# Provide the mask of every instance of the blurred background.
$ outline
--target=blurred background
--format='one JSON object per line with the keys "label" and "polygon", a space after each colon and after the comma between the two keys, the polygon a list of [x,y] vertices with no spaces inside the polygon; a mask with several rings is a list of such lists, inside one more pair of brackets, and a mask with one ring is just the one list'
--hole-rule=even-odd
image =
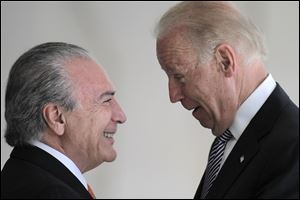
{"label": "blurred background", "polygon": [[[213,140],[210,130],[204,128],[179,104],[170,104],[168,95],[167,78],[165,74],[160,68],[156,58],[154,28],[162,14],[178,2],[173,1],[151,2],[104,2],[11,2],[1,1],[1,169],[8,158],[12,148],[6,144],[3,136],[6,125],[4,117],[4,99],[8,73],[15,60],[28,49],[38,44],[51,41],[61,41],[75,44],[83,47],[92,52],[106,70],[117,90],[117,98],[127,116],[127,122],[119,127],[116,137],[115,148],[118,153],[117,159],[111,163],[104,163],[95,169],[85,174],[87,181],[93,188],[98,198],[192,198],[206,166],[209,149]],[[267,65],[270,72],[287,92],[295,103],[299,106],[299,2],[235,2],[239,8],[257,24],[265,34],[266,43],[269,50]]]}

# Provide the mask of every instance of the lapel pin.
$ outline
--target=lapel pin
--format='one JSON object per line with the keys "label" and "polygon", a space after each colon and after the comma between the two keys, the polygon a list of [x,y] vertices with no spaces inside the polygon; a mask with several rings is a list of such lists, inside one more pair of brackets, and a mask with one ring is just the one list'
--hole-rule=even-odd
{"label": "lapel pin", "polygon": [[244,156],[243,154],[240,158],[240,163],[243,163],[244,161]]}

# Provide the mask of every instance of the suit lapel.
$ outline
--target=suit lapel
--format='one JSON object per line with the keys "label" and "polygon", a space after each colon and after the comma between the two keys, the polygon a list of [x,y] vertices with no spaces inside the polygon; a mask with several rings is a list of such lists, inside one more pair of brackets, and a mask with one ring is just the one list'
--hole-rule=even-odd
{"label": "suit lapel", "polygon": [[262,107],[250,122],[228,157],[225,162],[207,196],[208,199],[213,198],[223,198],[232,185],[238,178],[243,171],[251,161],[251,160],[259,150],[259,142],[262,137],[266,135],[276,122],[275,122],[282,109],[289,101],[288,97],[278,84]]}
{"label": "suit lapel", "polygon": [[213,198],[220,198],[224,195],[238,177],[247,166],[255,155],[259,149],[259,146],[256,139],[251,132],[251,130],[248,130],[243,137],[240,138],[238,143],[237,143],[225,162],[214,183],[210,190],[209,194],[207,196],[208,199]]}
{"label": "suit lapel", "polygon": [[78,179],[59,161],[55,158],[46,152],[37,147],[29,145],[21,147],[15,147],[11,154],[11,157],[16,157],[30,162],[38,166],[47,171],[68,185],[76,191],[84,198],[89,198],[90,196],[88,192]]}

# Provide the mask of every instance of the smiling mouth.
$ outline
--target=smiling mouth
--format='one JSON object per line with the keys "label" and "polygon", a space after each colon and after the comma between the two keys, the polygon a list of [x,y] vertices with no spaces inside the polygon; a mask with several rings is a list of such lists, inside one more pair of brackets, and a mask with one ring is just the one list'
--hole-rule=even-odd
{"label": "smiling mouth", "polygon": [[104,137],[108,139],[113,139],[113,135],[116,133],[113,132],[104,132]]}

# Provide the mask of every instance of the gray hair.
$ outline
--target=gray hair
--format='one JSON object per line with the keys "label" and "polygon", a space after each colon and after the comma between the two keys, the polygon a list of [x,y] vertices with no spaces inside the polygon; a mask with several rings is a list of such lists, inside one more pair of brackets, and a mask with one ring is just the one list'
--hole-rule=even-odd
{"label": "gray hair", "polygon": [[73,58],[91,59],[91,58],[86,50],[75,45],[58,42],[53,42],[49,43],[46,43],[36,46],[29,50],[19,57],[10,70],[6,91],[5,102],[5,117],[7,124],[5,135],[6,141],[11,146],[23,145],[35,139],[39,140],[42,136],[43,131],[48,127],[43,117],[42,110],[47,103],[54,103],[61,107],[67,111],[71,111],[76,108],[77,102],[72,95],[72,83],[67,71],[64,67],[65,62]]}
{"label": "gray hair", "polygon": [[174,28],[181,27],[187,28],[186,37],[189,37],[198,51],[199,55],[199,63],[205,63],[212,59],[216,47],[222,43],[226,43],[232,46],[237,52],[242,54],[246,58],[245,62],[249,63],[255,59],[259,59],[263,60],[266,54],[266,50],[261,32],[259,30],[251,21],[241,14],[241,13],[232,3],[216,1],[217,2],[209,1],[194,1],[190,2],[182,2],[176,5],[163,15],[159,22],[158,26],[156,28],[157,38],[159,39],[162,37]]}

